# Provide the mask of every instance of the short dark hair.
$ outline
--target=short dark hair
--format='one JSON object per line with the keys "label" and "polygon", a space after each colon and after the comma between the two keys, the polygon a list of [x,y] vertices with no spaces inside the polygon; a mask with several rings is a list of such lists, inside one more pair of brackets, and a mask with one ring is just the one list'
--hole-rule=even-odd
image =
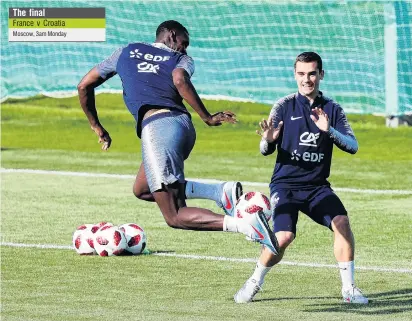
{"label": "short dark hair", "polygon": [[297,62],[317,62],[317,66],[320,73],[322,70],[322,60],[320,56],[315,52],[304,52],[300,54],[299,54],[296,59],[294,65],[295,70]]}
{"label": "short dark hair", "polygon": [[167,30],[168,31],[174,30],[177,31],[184,32],[188,34],[189,34],[188,30],[180,23],[177,21],[173,20],[169,20],[161,23],[158,27],[156,31],[156,37],[157,37],[162,33]]}

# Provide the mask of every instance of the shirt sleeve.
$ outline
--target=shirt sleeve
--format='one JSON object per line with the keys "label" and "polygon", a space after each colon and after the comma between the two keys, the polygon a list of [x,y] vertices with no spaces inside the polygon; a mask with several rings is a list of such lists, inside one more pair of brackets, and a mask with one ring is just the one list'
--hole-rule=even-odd
{"label": "shirt sleeve", "polygon": [[110,78],[111,77],[117,74],[116,69],[117,64],[120,54],[121,54],[124,47],[122,47],[113,52],[113,54],[98,64],[96,67],[100,76],[104,79]]}
{"label": "shirt sleeve", "polygon": [[358,150],[358,143],[355,136],[353,131],[347,120],[346,116],[342,108],[338,105],[338,115],[336,124],[335,128],[331,126],[328,132],[329,136],[333,141],[336,146],[340,149],[351,154],[355,154]]}
{"label": "shirt sleeve", "polygon": [[175,69],[178,68],[182,68],[186,70],[190,77],[194,74],[195,68],[194,60],[189,56],[185,55],[184,54],[176,66]]}
{"label": "shirt sleeve", "polygon": [[[281,120],[281,104],[277,101],[273,106],[270,112],[268,120],[269,119],[273,119],[273,123],[275,129],[276,128]],[[263,137],[260,142],[260,151],[262,155],[266,156],[272,154],[276,149],[277,140],[271,143],[267,142]]]}

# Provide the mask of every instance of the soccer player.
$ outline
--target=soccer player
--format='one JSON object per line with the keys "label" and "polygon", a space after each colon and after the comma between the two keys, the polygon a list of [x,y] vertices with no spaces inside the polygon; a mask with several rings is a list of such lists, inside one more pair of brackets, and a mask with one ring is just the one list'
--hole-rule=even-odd
{"label": "soccer player", "polygon": [[[135,196],[143,200],[156,202],[167,224],[174,228],[196,230],[239,232],[268,247],[270,252],[277,253],[277,242],[262,213],[255,216],[254,221],[250,224],[233,216],[235,203],[242,191],[240,182],[227,182],[223,184],[204,184],[185,181],[184,170],[184,161],[188,158],[196,139],[196,134],[189,113],[183,103],[183,99],[196,111],[204,122],[210,126],[218,126],[225,122],[236,123],[236,116],[230,111],[209,114],[197,93],[190,79],[194,71],[194,60],[185,53],[189,43],[189,34],[186,28],[177,21],[170,20],[162,23],[157,27],[155,43],[136,42],[118,49],[109,57],[88,72],[78,85],[80,104],[88,119],[92,129],[98,136],[104,151],[109,148],[112,141],[110,136],[99,120],[95,104],[94,89],[116,74],[121,78],[125,104],[136,121],[137,136],[141,138],[142,152],[142,163],[138,171],[133,188]],[[215,200],[229,215],[219,215],[207,209],[186,206],[186,198],[203,198]]]}
{"label": "soccer player", "polygon": [[261,129],[256,131],[262,138],[260,142],[260,151],[266,157],[278,149],[276,163],[270,184],[270,190],[274,230],[279,243],[280,250],[277,255],[263,248],[254,272],[234,297],[235,302],[244,303],[252,301],[257,292],[261,289],[265,276],[273,266],[280,262],[286,249],[296,237],[296,227],[298,219],[298,211],[305,213],[315,222],[328,228],[334,233],[334,254],[339,266],[342,283],[342,294],[344,302],[365,304],[369,301],[354,284],[354,239],[345,207],[331,188],[327,179],[330,173],[333,145],[350,154],[355,154],[358,149],[358,143],[342,109],[335,101],[323,95],[319,89],[320,81],[325,77],[321,58],[316,52],[303,52],[295,59],[294,74],[298,88],[298,92],[287,96],[276,102],[271,110],[268,120],[259,123]]}

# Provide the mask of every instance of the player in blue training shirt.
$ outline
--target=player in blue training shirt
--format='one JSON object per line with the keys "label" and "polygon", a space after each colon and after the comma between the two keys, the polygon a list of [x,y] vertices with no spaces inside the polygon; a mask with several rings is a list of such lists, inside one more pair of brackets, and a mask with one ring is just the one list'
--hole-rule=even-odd
{"label": "player in blue training shirt", "polygon": [[299,211],[304,213],[317,223],[331,229],[334,234],[334,254],[339,266],[342,282],[342,294],[344,302],[365,304],[369,301],[354,284],[354,240],[346,210],[339,198],[332,190],[328,181],[332,156],[333,145],[348,153],[355,154],[358,149],[358,143],[341,107],[331,99],[326,97],[319,90],[319,85],[324,76],[321,57],[313,52],[305,52],[296,57],[294,72],[298,87],[298,92],[285,97],[274,104],[267,121],[263,120],[257,133],[262,136],[259,149],[264,156],[269,155],[278,150],[276,162],[270,185],[271,201],[273,212],[274,230],[279,243],[280,251],[277,255],[263,248],[254,272],[234,297],[237,303],[250,302],[261,288],[266,274],[274,265],[280,262],[286,249],[295,238]]}
{"label": "player in blue training shirt", "polygon": [[[177,21],[170,20],[158,25],[155,43],[132,43],[115,51],[111,56],[89,71],[78,85],[80,104],[88,119],[92,129],[99,136],[99,142],[103,143],[102,149],[107,150],[111,144],[111,137],[101,124],[96,111],[94,89],[116,74],[121,78],[125,104],[136,121],[137,135],[141,138],[142,150],[142,162],[133,187],[135,196],[143,200],[156,202],[167,224],[173,228],[197,230],[239,232],[268,247],[271,252],[277,253],[277,242],[265,219],[263,214],[256,215],[254,221],[250,224],[233,216],[234,206],[242,191],[241,183],[237,182],[228,182],[221,184],[204,184],[186,181],[184,174],[184,161],[188,158],[196,139],[196,134],[190,116],[183,103],[183,99],[196,111],[204,122],[210,126],[218,126],[225,122],[234,123],[236,119],[234,114],[229,111],[216,113],[212,115],[208,112],[198,95],[190,79],[194,71],[194,60],[185,53],[189,43],[189,34],[186,28]],[[186,198],[204,198],[216,201],[228,215],[220,215],[206,209],[191,207],[186,207]]]}

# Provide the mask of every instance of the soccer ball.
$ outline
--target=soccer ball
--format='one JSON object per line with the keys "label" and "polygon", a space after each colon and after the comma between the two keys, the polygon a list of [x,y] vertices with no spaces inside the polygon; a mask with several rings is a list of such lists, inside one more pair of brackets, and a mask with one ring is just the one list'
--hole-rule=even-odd
{"label": "soccer ball", "polygon": [[248,220],[252,218],[252,215],[262,210],[268,222],[272,215],[271,206],[268,197],[263,194],[259,192],[255,191],[256,192],[248,192],[242,195],[238,200],[236,204],[235,211],[235,217]]}
{"label": "soccer ball", "polygon": [[139,225],[132,223],[128,223],[120,226],[119,225],[119,229],[125,234],[127,242],[127,246],[124,254],[134,255],[141,254],[145,248],[147,243],[146,239],[146,235],[143,229]]}
{"label": "soccer ball", "polygon": [[73,241],[73,245],[77,253],[81,255],[91,255],[96,254],[93,243],[94,243],[94,236],[92,230],[94,226],[94,224],[85,224],[78,227],[73,234],[72,241]]}
{"label": "soccer ball", "polygon": [[98,229],[94,235],[94,247],[98,255],[103,256],[112,256],[121,255],[126,248],[127,244],[126,238],[123,232],[116,226],[107,225],[103,225],[102,227]]}
{"label": "soccer ball", "polygon": [[112,223],[103,221],[93,225],[92,230],[93,233],[96,233],[101,227],[106,226],[114,226],[114,224]]}

